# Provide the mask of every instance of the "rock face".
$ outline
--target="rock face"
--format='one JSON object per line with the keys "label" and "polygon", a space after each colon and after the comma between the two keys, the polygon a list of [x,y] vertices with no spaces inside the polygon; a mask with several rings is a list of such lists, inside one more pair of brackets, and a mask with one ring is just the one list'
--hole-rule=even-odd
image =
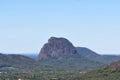
{"label": "rock face", "polygon": [[116,71],[120,72],[120,61],[113,63],[109,66],[109,70],[113,71],[117,72]]}
{"label": "rock face", "polygon": [[76,49],[71,42],[64,38],[60,38],[52,37],[47,41],[49,42],[45,44],[41,50],[39,56],[39,61],[41,59],[45,59],[49,57],[58,57],[63,55],[76,54],[77,53]]}

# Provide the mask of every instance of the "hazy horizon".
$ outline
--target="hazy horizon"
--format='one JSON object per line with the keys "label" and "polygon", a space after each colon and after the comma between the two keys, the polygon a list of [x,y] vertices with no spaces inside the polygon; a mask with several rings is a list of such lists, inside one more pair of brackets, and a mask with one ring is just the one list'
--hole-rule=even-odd
{"label": "hazy horizon", "polygon": [[98,1],[92,0],[46,0],[33,0],[35,1],[29,0],[19,0],[21,1],[15,0],[1,0],[0,3],[0,46],[0,52],[3,53],[39,53],[40,50],[50,37],[54,36],[55,37],[62,37],[66,38],[72,42],[74,46],[78,47],[86,47],[100,54],[110,54],[119,55],[120,53],[120,36],[119,38],[120,32],[120,4],[119,6],[120,1],[118,0],[102,0]]}

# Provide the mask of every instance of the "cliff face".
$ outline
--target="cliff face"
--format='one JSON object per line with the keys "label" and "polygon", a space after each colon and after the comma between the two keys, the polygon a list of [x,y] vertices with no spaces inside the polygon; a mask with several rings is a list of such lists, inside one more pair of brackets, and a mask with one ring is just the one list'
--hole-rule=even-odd
{"label": "cliff face", "polygon": [[120,61],[112,63],[109,67],[109,70],[116,72],[120,72]]}
{"label": "cliff face", "polygon": [[41,50],[39,55],[39,59],[45,59],[49,57],[58,57],[63,55],[76,54],[77,53],[76,49],[71,42],[64,38],[61,38],[51,37],[46,44],[44,44],[43,48]]}

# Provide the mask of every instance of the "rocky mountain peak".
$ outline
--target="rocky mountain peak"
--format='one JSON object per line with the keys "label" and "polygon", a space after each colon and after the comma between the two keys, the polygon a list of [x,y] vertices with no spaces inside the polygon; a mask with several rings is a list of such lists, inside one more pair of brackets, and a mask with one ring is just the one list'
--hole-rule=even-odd
{"label": "rocky mountain peak", "polygon": [[70,41],[64,38],[60,38],[52,37],[51,38],[47,40],[49,41],[45,44],[44,45],[41,50],[39,55],[39,59],[44,59],[50,57],[58,57],[63,55],[72,54],[76,54],[77,53],[76,49]]}

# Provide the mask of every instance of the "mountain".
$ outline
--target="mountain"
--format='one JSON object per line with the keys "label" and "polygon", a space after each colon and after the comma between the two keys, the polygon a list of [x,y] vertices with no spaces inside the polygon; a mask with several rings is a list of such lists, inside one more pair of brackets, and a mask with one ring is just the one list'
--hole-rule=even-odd
{"label": "mountain", "polygon": [[60,71],[62,70],[65,71],[63,70],[67,71],[65,70],[72,71],[70,70],[74,71],[89,70],[101,67],[102,65],[103,67],[103,64],[99,62],[90,60],[84,57],[77,52],[76,47],[74,47],[72,43],[68,40],[64,38],[61,38],[51,37],[45,45],[44,43],[44,45],[41,49],[40,53],[39,54],[38,61],[39,61],[41,65],[46,66],[50,68],[49,70],[52,69],[56,70],[60,70]]}
{"label": "mountain", "polygon": [[89,59],[89,60],[96,61],[102,63],[107,64],[107,65],[120,60],[120,56],[108,55],[101,55],[87,48],[83,47],[76,47],[77,52],[81,55]]}
{"label": "mountain", "polygon": [[63,55],[72,54],[76,54],[77,52],[76,48],[75,48],[71,42],[64,38],[60,38],[52,37],[48,40],[48,44],[47,42],[43,47],[40,52],[39,59],[44,59],[50,57],[58,57]]}

